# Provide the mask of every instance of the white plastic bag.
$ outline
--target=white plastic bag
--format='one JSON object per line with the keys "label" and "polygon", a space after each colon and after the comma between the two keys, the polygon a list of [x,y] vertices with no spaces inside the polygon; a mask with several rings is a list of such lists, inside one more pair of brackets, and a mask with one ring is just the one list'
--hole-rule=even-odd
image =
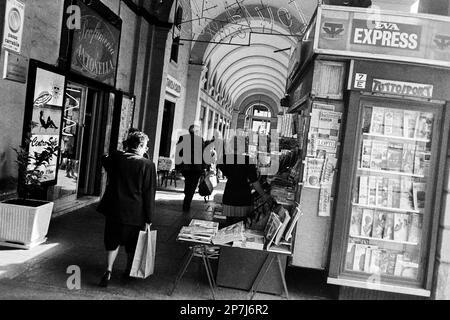
{"label": "white plastic bag", "polygon": [[150,230],[150,225],[148,225],[145,231],[140,232],[138,240],[131,270],[130,275],[132,277],[138,278],[145,279],[154,273],[155,261],[156,248],[157,230]]}

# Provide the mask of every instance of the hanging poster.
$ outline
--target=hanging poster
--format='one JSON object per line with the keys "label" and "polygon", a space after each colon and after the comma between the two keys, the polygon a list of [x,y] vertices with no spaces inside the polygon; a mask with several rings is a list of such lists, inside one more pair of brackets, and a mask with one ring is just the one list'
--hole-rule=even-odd
{"label": "hanging poster", "polygon": [[[29,153],[32,158],[37,157],[44,152],[47,152],[46,149],[51,146],[59,146],[59,135],[33,135],[29,147]],[[39,170],[42,175],[40,179],[40,183],[51,181],[56,179],[57,161],[58,157],[54,155],[47,164],[35,167],[35,161],[31,161],[28,170]]]}
{"label": "hanging poster", "polygon": [[[33,108],[31,124],[31,135],[29,149],[29,155],[33,158],[44,152],[48,152],[49,148],[55,149],[59,147],[63,106],[63,97],[65,86],[65,76],[39,68],[37,67],[32,108]],[[45,182],[56,180],[57,164],[59,154],[59,150],[47,164],[38,168],[34,168],[35,162],[32,160],[28,169],[35,169],[40,170],[42,174],[40,181]]]}

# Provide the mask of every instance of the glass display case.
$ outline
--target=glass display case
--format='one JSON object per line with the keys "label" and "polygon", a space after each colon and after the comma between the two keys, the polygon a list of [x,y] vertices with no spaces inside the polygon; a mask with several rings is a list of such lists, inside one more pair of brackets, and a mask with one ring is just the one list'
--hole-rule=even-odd
{"label": "glass display case", "polygon": [[[369,284],[376,284],[383,291],[396,291],[395,287],[423,288],[426,281],[430,251],[429,246],[433,223],[434,183],[435,179],[434,170],[439,153],[439,131],[441,113],[438,108],[402,104],[401,103],[361,102],[356,135],[354,163],[349,164],[353,177],[344,197],[346,204],[341,204],[340,208],[345,208],[345,226],[341,231],[339,278],[362,283],[356,287],[365,287]],[[416,294],[427,295],[418,290]]]}

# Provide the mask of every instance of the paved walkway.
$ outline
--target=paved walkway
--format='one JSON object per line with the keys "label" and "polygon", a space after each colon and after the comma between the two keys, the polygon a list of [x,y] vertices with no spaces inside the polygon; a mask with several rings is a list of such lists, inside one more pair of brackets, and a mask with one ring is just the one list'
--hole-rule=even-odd
{"label": "paved walkway", "polygon": [[[59,299],[84,299],[95,300],[128,299],[163,300],[206,300],[211,299],[207,278],[200,263],[192,263],[173,296],[168,295],[187,247],[186,245],[176,242],[176,236],[181,226],[188,224],[195,213],[203,212],[207,204],[198,195],[194,198],[193,207],[190,214],[182,214],[181,209],[183,197],[181,186],[176,190],[158,191],[157,196],[157,209],[153,225],[158,234],[155,274],[145,280],[134,279],[124,284],[119,278],[125,266],[125,253],[121,250],[113,274],[113,279],[107,289],[99,288],[97,284],[104,270],[105,256],[103,240],[104,217],[95,211],[95,205],[74,212],[51,220],[47,243],[31,250],[17,250],[0,247],[0,300],[9,299],[36,299],[40,300]],[[325,273],[288,267],[286,277],[291,300],[320,299],[336,299],[336,287],[326,285]],[[217,299],[226,300],[244,300],[249,298],[248,292],[219,287],[216,292]],[[68,290],[67,283],[70,276],[66,270],[71,266],[78,266],[81,271],[81,290]],[[255,298],[259,300],[277,300],[282,298],[277,296],[258,293]]]}

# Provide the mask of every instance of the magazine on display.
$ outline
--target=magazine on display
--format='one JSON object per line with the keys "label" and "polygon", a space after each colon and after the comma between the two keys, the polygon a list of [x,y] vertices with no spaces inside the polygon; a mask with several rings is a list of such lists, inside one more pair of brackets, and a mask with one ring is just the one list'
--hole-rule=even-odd
{"label": "magazine on display", "polygon": [[245,229],[243,237],[245,238],[242,240],[237,240],[233,241],[233,247],[238,247],[250,249],[263,250],[264,246],[264,234],[260,231]]}
{"label": "magazine on display", "polygon": [[387,161],[388,143],[384,141],[374,141],[372,142],[371,159],[371,163],[370,168],[376,170],[381,170],[386,169],[387,165]]}
{"label": "magazine on display", "polygon": [[431,140],[433,125],[434,115],[431,113],[420,113],[417,122],[415,136],[416,139],[420,139]]}
{"label": "magazine on display", "polygon": [[305,188],[320,188],[320,182],[322,174],[323,165],[325,160],[324,159],[308,158],[306,160],[306,165],[307,171],[305,183]]}
{"label": "magazine on display", "polygon": [[386,168],[390,171],[401,172],[402,170],[403,148],[403,144],[399,143],[388,143],[387,155]]}
{"label": "magazine on display", "polygon": [[413,195],[414,209],[417,211],[423,210],[425,209],[426,191],[426,184],[424,183],[418,183],[414,182],[413,185]]}
{"label": "magazine on display", "polygon": [[352,269],[356,271],[360,271],[363,272],[364,270],[366,250],[368,246],[366,245],[360,244],[356,244],[355,246],[355,250],[353,263],[353,267]]}
{"label": "magazine on display", "polygon": [[369,169],[371,164],[372,144],[372,140],[363,140],[362,152],[361,159],[361,168],[365,168]]}
{"label": "magazine on display", "polygon": [[404,128],[404,137],[407,138],[411,138],[411,139],[415,138],[415,134],[417,121],[419,113],[414,111],[405,110],[404,113],[404,122],[403,120]]}
{"label": "magazine on display", "polygon": [[392,131],[391,135],[397,137],[403,137],[404,135],[404,112],[401,110],[394,110],[393,113],[393,120]]}
{"label": "magazine on display", "polygon": [[386,217],[385,213],[379,212],[375,212],[374,215],[372,233],[372,238],[381,239],[383,238],[383,233],[386,221]]}
{"label": "magazine on display", "polygon": [[354,236],[357,237],[361,236],[362,219],[363,215],[363,210],[359,208],[354,208],[352,212],[350,227],[350,236]]}
{"label": "magazine on display", "polygon": [[392,213],[387,213],[385,216],[385,221],[383,233],[383,239],[386,240],[394,240],[394,214]]}
{"label": "magazine on display", "polygon": [[321,217],[330,217],[331,215],[331,204],[332,192],[330,184],[329,186],[325,186],[321,187],[320,191],[319,200],[319,211],[318,216]]}
{"label": "magazine on display", "polygon": [[404,144],[403,147],[401,164],[402,172],[413,174],[414,172],[414,165],[416,148],[415,145],[411,144]]}
{"label": "magazine on display", "polygon": [[409,219],[409,214],[405,214],[395,213],[394,216],[394,240],[396,241],[403,242],[407,242],[408,240]]}
{"label": "magazine on display", "polygon": [[372,111],[372,117],[371,122],[370,133],[379,135],[383,135],[384,133],[384,121],[385,115],[384,108],[382,108],[374,107]]}
{"label": "magazine on display", "polygon": [[420,242],[420,238],[422,226],[421,216],[418,214],[411,214],[410,217],[409,227],[408,242],[419,244]]}
{"label": "magazine on display", "polygon": [[217,232],[213,238],[212,239],[212,243],[216,245],[224,244],[236,241],[242,241],[244,238],[244,231],[245,229],[244,224],[242,221],[238,223],[219,230]]}
{"label": "magazine on display", "polygon": [[359,201],[358,203],[362,205],[367,205],[368,203],[368,181],[369,177],[367,176],[361,176],[359,179]]}
{"label": "magazine on display", "polygon": [[286,209],[282,208],[281,208],[278,213],[279,217],[280,217],[280,221],[282,221],[282,224],[276,235],[274,242],[275,245],[280,245],[281,240],[291,219],[291,217],[289,213]]}
{"label": "magazine on display", "polygon": [[348,270],[353,270],[354,264],[355,255],[356,245],[355,243],[349,242],[347,248],[346,260],[345,267]]}
{"label": "magazine on display", "polygon": [[279,216],[274,212],[271,212],[269,218],[268,222],[264,231],[264,235],[267,245],[267,249],[271,246],[275,239],[282,225],[282,221],[281,221]]}
{"label": "magazine on display", "polygon": [[290,241],[292,237],[293,231],[296,226],[299,219],[303,214],[299,206],[297,206],[294,210],[292,214],[291,220],[287,228],[287,230],[284,236],[284,240],[286,241]]}
{"label": "magazine on display", "polygon": [[378,177],[377,180],[377,189],[376,204],[377,206],[386,207],[388,206],[388,188],[389,180],[388,178]]}
{"label": "magazine on display", "polygon": [[413,186],[412,179],[409,177],[401,177],[401,183],[400,204],[400,208],[406,210],[414,210],[413,190]]}
{"label": "magazine on display", "polygon": [[364,266],[363,271],[367,273],[369,273],[371,264],[372,256],[373,251],[379,250],[377,246],[368,245],[366,248],[366,250],[364,262]]}
{"label": "magazine on display", "polygon": [[391,136],[393,135],[394,118],[394,114],[392,109],[386,109],[385,113],[384,114],[384,135]]}
{"label": "magazine on display", "polygon": [[362,221],[361,230],[361,236],[370,238],[372,236],[372,232],[374,215],[374,211],[369,209],[363,209]]}
{"label": "magazine on display", "polygon": [[377,195],[378,191],[377,189],[378,177],[374,176],[369,176],[368,179],[368,205],[372,206],[376,206],[377,204]]}

